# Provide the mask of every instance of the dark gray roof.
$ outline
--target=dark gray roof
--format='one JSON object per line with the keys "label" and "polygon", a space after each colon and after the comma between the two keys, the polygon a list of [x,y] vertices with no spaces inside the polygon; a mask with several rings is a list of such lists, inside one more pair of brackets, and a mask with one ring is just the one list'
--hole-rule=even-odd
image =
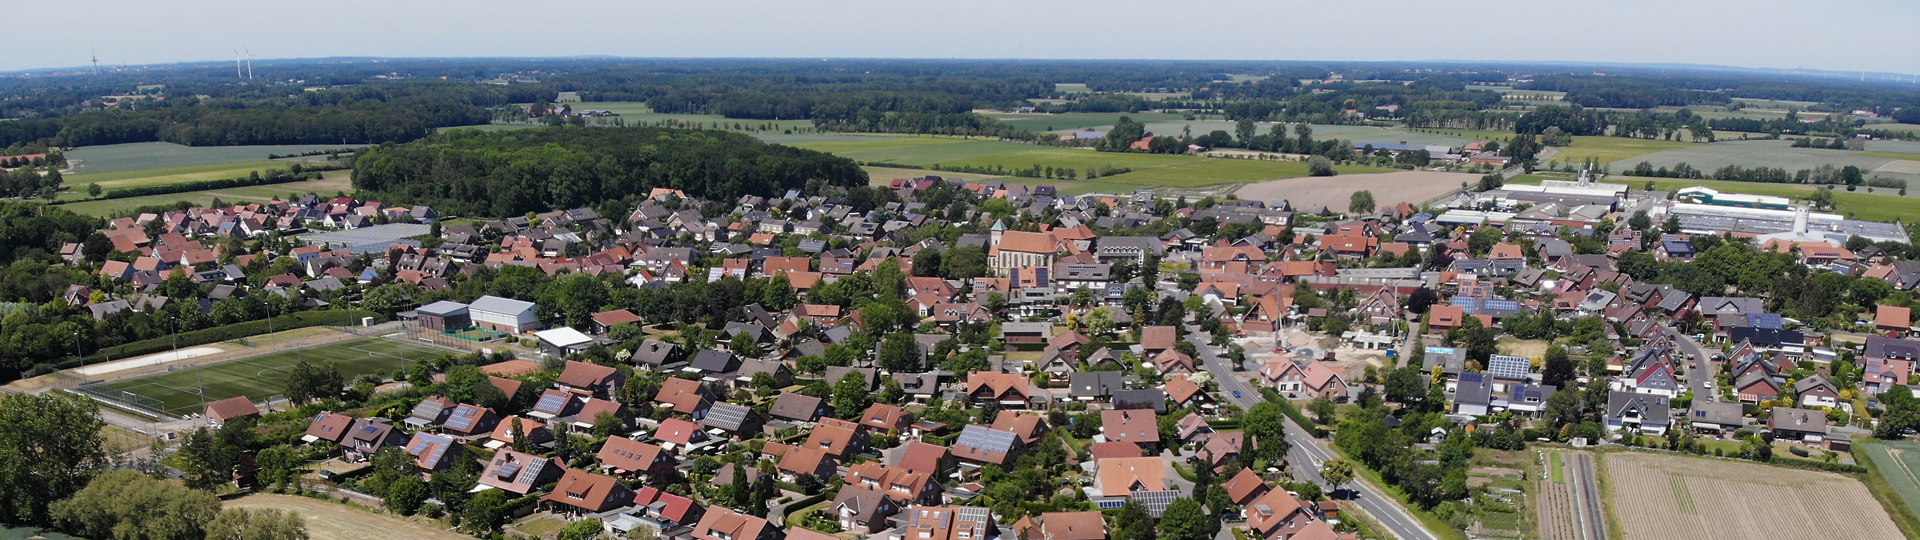
{"label": "dark gray roof", "polygon": [[1491,403],[1492,386],[1485,374],[1469,372],[1460,374],[1456,389],[1455,402],[1459,404],[1468,404],[1485,406]]}
{"label": "dark gray roof", "polygon": [[1085,371],[1069,374],[1070,390],[1070,397],[1102,397],[1111,396],[1114,392],[1125,390],[1124,383],[1125,373],[1118,371]]}
{"label": "dark gray roof", "polygon": [[1113,391],[1113,401],[1115,408],[1124,409],[1151,409],[1159,413],[1165,413],[1167,409],[1167,395],[1165,391],[1157,388]]}
{"label": "dark gray roof", "polygon": [[733,354],[727,351],[712,349],[704,349],[695,355],[689,366],[697,370],[709,373],[728,373],[737,370],[740,364]]}
{"label": "dark gray roof", "polygon": [[712,404],[707,415],[701,420],[700,425],[732,431],[739,430],[749,417],[755,413],[747,407],[726,402],[720,402]]}

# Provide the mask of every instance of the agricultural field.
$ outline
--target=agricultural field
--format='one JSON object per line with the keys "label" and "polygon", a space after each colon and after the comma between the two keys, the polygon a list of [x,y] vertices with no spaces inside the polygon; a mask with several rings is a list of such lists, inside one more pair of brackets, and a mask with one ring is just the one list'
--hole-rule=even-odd
{"label": "agricultural field", "polygon": [[[269,154],[285,155],[312,151],[361,147],[365,145],[286,145],[194,147],[162,142],[149,142],[81,147],[64,152],[75,175],[245,162],[267,161]],[[70,177],[67,185],[76,185]]]}
{"label": "agricultural field", "polygon": [[[1130,172],[1098,178],[1091,181],[1030,179],[1031,183],[1049,183],[1070,194],[1094,192],[1123,193],[1144,187],[1190,188],[1256,182],[1307,175],[1305,163],[1173,155],[1097,152],[1090,149],[1053,147],[975,139],[940,137],[853,137],[837,136],[833,139],[792,142],[792,146],[828,152],[862,162],[957,168],[968,167],[1011,171],[1034,168],[1073,168],[1084,178],[1086,172],[1108,167],[1134,169]],[[1342,173],[1385,172],[1375,167],[1336,167]],[[945,174],[930,169],[924,174]]]}
{"label": "agricultural field", "polygon": [[327,171],[322,179],[271,185],[238,187],[212,190],[112,199],[80,201],[62,204],[61,207],[80,214],[103,217],[129,211],[143,206],[166,205],[181,201],[188,201],[198,205],[208,205],[216,198],[235,203],[248,202],[264,202],[291,194],[331,194],[352,190],[350,183],[351,171],[347,170]]}
{"label": "agricultural field", "polygon": [[1374,194],[1376,205],[1383,207],[1400,203],[1421,204],[1460,188],[1460,182],[1476,182],[1480,175],[1426,171],[1401,171],[1372,174],[1344,174],[1327,177],[1301,177],[1258,183],[1239,188],[1235,193],[1240,199],[1266,201],[1285,199],[1291,202],[1295,208],[1325,206],[1335,211],[1346,211],[1352,193],[1359,190],[1369,190]]}
{"label": "agricultural field", "polygon": [[1727,460],[1631,452],[1608,453],[1602,467],[1604,480],[1611,486],[1608,507],[1622,529],[1616,533],[1625,540],[1684,538],[1716,538],[1732,540],[1767,540],[1786,537],[1901,538],[1903,534],[1862,483],[1842,475]]}
{"label": "agricultural field", "polygon": [[1881,441],[1862,445],[1864,450],[1856,453],[1867,458],[1877,475],[1887,485],[1881,488],[1891,492],[1908,510],[1911,515],[1920,515],[1920,442],[1908,441]]}
{"label": "agricultural field", "polygon": [[274,508],[298,514],[304,518],[310,540],[461,540],[473,537],[447,530],[438,524],[417,519],[404,519],[332,501],[297,496],[273,494],[255,494],[224,501],[224,508]]}
{"label": "agricultural field", "polygon": [[106,191],[128,188],[169,185],[187,182],[245,177],[254,172],[264,173],[272,169],[290,169],[291,163],[275,161],[252,161],[246,162],[212,164],[139,170],[66,175],[63,184],[69,189],[61,193],[60,200],[83,200],[92,198],[86,193],[88,184],[97,184]]}
{"label": "agricultural field", "polygon": [[1550,158],[1549,162],[1555,161],[1563,163],[1583,163],[1591,158],[1597,158],[1598,163],[1627,163],[1623,166],[1615,164],[1613,170],[1623,170],[1637,164],[1643,156],[1668,151],[1706,146],[1702,144],[1683,142],[1620,137],[1584,136],[1576,136],[1571,147],[1559,147],[1557,153]]}
{"label": "agricultural field", "polygon": [[861,168],[869,174],[869,185],[876,186],[888,185],[894,179],[923,177],[929,175],[939,176],[943,178],[958,178],[969,181],[991,179],[1008,179],[1008,177],[992,175],[938,171],[915,169],[867,166]]}
{"label": "agricultural field", "polygon": [[[1739,165],[1745,167],[1769,167],[1784,168],[1790,172],[1830,164],[1839,167],[1853,165],[1869,171],[1887,163],[1890,159],[1864,156],[1859,151],[1801,148],[1790,148],[1791,142],[1784,140],[1749,140],[1720,142],[1712,144],[1668,143],[1657,141],[1645,141],[1673,145],[1668,149],[1649,154],[1620,158],[1609,162],[1612,171],[1627,170],[1644,161],[1655,167],[1671,167],[1683,162],[1708,173],[1727,165]],[[1578,150],[1581,144],[1577,143],[1570,150]],[[1624,141],[1636,140],[1607,137]]]}
{"label": "agricultural field", "polygon": [[1920,125],[1896,123],[1877,123],[1868,125],[1863,129],[1882,130],[1892,132],[1902,131],[1909,132],[1920,132]]}
{"label": "agricultural field", "polygon": [[375,337],[332,343],[327,345],[272,353],[82,387],[86,392],[125,400],[125,392],[140,396],[136,401],[170,415],[179,416],[198,413],[203,401],[201,393],[204,384],[204,402],[244,395],[257,400],[284,393],[284,381],[289,369],[302,360],[316,365],[327,360],[334,361],[341,374],[349,381],[366,374],[389,373],[407,363],[438,357],[448,351],[434,347],[403,341]]}
{"label": "agricultural field", "polygon": [[1029,113],[1005,113],[993,112],[983,114],[1019,129],[1036,132],[1077,130],[1090,128],[1102,130],[1115,124],[1121,116],[1127,117],[1136,122],[1146,123],[1179,121],[1184,118],[1179,114],[1146,112],[1132,113],[1063,113],[1051,114]]}
{"label": "agricultural field", "polygon": [[[812,120],[765,120],[731,119],[719,115],[654,113],[644,102],[575,102],[567,104],[576,111],[593,110],[604,110],[615,114],[628,125],[644,122],[678,121],[699,128],[734,130],[734,124],[740,124],[740,131],[754,131],[770,126],[775,131],[813,127]],[[512,129],[524,126],[521,124],[494,124],[486,126],[460,127],[448,129]],[[587,119],[591,122],[612,122],[612,118],[596,117]]]}

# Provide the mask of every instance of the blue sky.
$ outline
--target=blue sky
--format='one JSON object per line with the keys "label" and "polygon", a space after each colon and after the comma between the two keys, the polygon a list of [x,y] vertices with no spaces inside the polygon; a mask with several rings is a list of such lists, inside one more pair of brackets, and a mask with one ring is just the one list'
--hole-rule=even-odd
{"label": "blue sky", "polygon": [[234,47],[245,47],[261,58],[474,56],[799,57],[1384,60],[1457,60],[1692,63],[1755,67],[1920,72],[1920,48],[1913,45],[1911,29],[1920,27],[1920,2],[1865,0],[1625,0],[1578,2],[1546,0],[1372,1],[1368,2],[1221,0],[1206,2],[971,0],[961,2],[710,0],[599,0],[509,1],[333,0],[322,2],[211,0],[192,1],[66,0],[49,12],[54,18],[9,26],[0,35],[0,71],[86,65],[91,44],[109,65],[231,60]]}

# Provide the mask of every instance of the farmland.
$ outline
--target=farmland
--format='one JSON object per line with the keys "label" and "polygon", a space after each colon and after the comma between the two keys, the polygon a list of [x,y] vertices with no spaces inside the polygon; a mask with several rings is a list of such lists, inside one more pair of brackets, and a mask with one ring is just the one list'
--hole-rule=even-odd
{"label": "farmland", "polygon": [[774,132],[798,128],[811,128],[813,124],[810,120],[754,120],[730,119],[719,115],[701,114],[680,114],[656,113],[643,102],[578,102],[567,104],[576,111],[593,110],[604,110],[615,114],[628,125],[644,122],[676,121],[700,128],[735,130],[733,126],[739,124],[740,130],[752,131],[761,126],[772,126]]}
{"label": "farmland", "polygon": [[1140,113],[1065,113],[1049,114],[1027,113],[987,113],[986,115],[1016,128],[1035,132],[1075,130],[1089,128],[1102,128],[1113,125],[1121,117],[1129,117],[1132,121],[1145,123],[1178,121],[1182,119],[1181,115],[1168,113],[1138,112]]}
{"label": "farmland", "polygon": [[1920,528],[1920,523],[1916,523],[1915,516],[1920,514],[1920,468],[1920,442],[1908,441],[1877,441],[1856,447],[1856,455],[1864,457],[1861,463],[1869,467],[1870,475],[1867,480],[1869,486],[1889,508],[1904,509],[1894,511],[1896,518],[1910,530]]}
{"label": "farmland", "polygon": [[291,194],[303,194],[307,193],[330,194],[351,190],[350,181],[351,170],[327,171],[322,179],[269,185],[239,187],[202,191],[114,199],[79,201],[64,204],[60,206],[80,214],[96,216],[107,216],[145,206],[165,205],[180,201],[188,201],[198,205],[207,205],[216,197],[231,202],[264,202]]}
{"label": "farmland", "polygon": [[[1014,171],[1034,168],[1071,168],[1082,173],[1109,168],[1125,168],[1133,171],[1086,181],[1032,179],[1037,183],[1051,183],[1070,194],[1093,192],[1124,192],[1143,187],[1191,188],[1254,182],[1303,176],[1308,174],[1304,163],[1170,155],[1098,152],[1088,149],[1051,147],[975,139],[936,137],[837,137],[830,139],[810,139],[787,143],[798,147],[828,152],[867,163],[893,163],[919,166]],[[1380,172],[1384,170],[1368,167],[1336,167],[1342,173]],[[771,140],[787,140],[784,136]]]}
{"label": "farmland", "polygon": [[1633,452],[1608,453],[1603,465],[1604,480],[1610,485],[1609,508],[1621,527],[1620,536],[1626,540],[1680,538],[1722,538],[1732,540],[1763,540],[1782,537],[1901,538],[1902,533],[1862,483],[1838,474],[1791,469],[1727,460],[1661,455]]}
{"label": "farmland", "polygon": [[[194,147],[162,142],[149,142],[79,147],[65,153],[75,175],[129,171],[257,161],[267,160],[270,154],[286,155],[319,150],[328,150],[357,147],[362,145],[294,145]],[[68,185],[75,185],[70,177]]]}
{"label": "farmland", "polygon": [[1457,189],[1462,181],[1478,181],[1479,175],[1425,171],[1403,171],[1374,174],[1346,174],[1328,177],[1304,177],[1270,181],[1245,186],[1234,193],[1242,199],[1264,201],[1287,199],[1297,208],[1323,205],[1335,211],[1343,211],[1347,208],[1352,192],[1366,189],[1373,193],[1378,206],[1385,207],[1403,202],[1418,205]]}
{"label": "farmland", "polygon": [[1597,158],[1598,162],[1603,164],[1621,162],[1627,162],[1624,166],[1615,164],[1613,170],[1623,170],[1637,164],[1639,160],[1626,161],[1659,152],[1704,146],[1700,144],[1683,142],[1620,137],[1579,136],[1574,138],[1574,144],[1569,147],[1561,147],[1551,160],[1566,163],[1583,163],[1591,158]]}
{"label": "farmland", "polygon": [[302,360],[316,365],[327,360],[333,361],[347,381],[366,374],[387,373],[402,367],[403,362],[437,357],[447,351],[425,345],[376,337],[333,343],[323,346],[272,353],[84,387],[88,392],[104,396],[119,397],[128,392],[145,397],[141,401],[168,414],[179,416],[198,412],[203,400],[199,390],[204,385],[204,402],[244,395],[256,400],[283,393],[285,376],[290,368]]}
{"label": "farmland", "polygon": [[879,186],[888,184],[894,179],[923,177],[929,175],[935,175],[945,178],[959,178],[964,180],[1003,179],[1008,178],[1003,176],[966,173],[961,173],[900,168],[866,166],[862,167],[869,175],[869,185]]}
{"label": "farmland", "polygon": [[[1682,143],[1649,142],[1672,145],[1663,151],[1625,157],[1606,161],[1614,172],[1628,170],[1644,160],[1656,168],[1686,163],[1698,169],[1709,173],[1726,165],[1783,168],[1790,172],[1831,164],[1837,167],[1852,165],[1869,171],[1886,163],[1891,159],[1865,156],[1858,152],[1825,149],[1791,148],[1788,140],[1750,140],[1746,141],[1732,141],[1701,145]],[[1578,158],[1568,159],[1569,155],[1577,155],[1581,145],[1577,142],[1575,146],[1565,150],[1554,159],[1577,162]],[[1606,138],[1632,142],[1636,139]]]}
{"label": "farmland", "polygon": [[357,507],[332,501],[298,496],[271,494],[256,494],[225,501],[224,506],[228,508],[274,508],[297,514],[304,518],[310,540],[453,540],[470,539],[470,536],[446,530],[441,526],[432,523],[394,517],[388,514],[371,512]]}
{"label": "farmland", "polygon": [[97,184],[106,191],[128,188],[167,185],[197,181],[247,177],[251,173],[262,173],[272,169],[288,169],[292,163],[273,161],[252,161],[246,162],[211,164],[177,167],[69,175],[64,178],[64,185],[70,189],[61,194],[61,200],[82,200],[90,198],[86,193],[88,184]]}

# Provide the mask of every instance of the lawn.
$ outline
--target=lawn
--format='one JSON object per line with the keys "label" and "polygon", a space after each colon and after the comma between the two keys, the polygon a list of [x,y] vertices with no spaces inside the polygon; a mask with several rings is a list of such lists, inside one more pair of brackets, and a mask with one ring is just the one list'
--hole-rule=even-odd
{"label": "lawn", "polygon": [[[89,174],[242,162],[267,160],[269,154],[287,155],[311,151],[361,147],[361,144],[232,146],[193,147],[163,142],[148,142],[80,147],[64,152],[75,174]],[[85,185],[75,184],[70,174],[67,185]]]}
{"label": "lawn", "polygon": [[208,205],[217,197],[229,202],[265,202],[275,197],[308,193],[331,194],[343,191],[351,191],[350,180],[351,170],[327,171],[323,179],[270,185],[241,187],[170,194],[65,203],[61,207],[80,214],[103,217],[129,211],[143,206],[166,205],[181,201],[188,201],[198,205]]}
{"label": "lawn", "polygon": [[125,188],[169,185],[197,181],[247,177],[250,173],[257,172],[263,173],[272,169],[288,169],[292,163],[272,161],[252,161],[248,162],[211,164],[153,169],[67,175],[64,179],[64,185],[69,189],[61,194],[61,200],[85,200],[91,198],[86,192],[90,184],[97,184],[107,192]]}
{"label": "lawn", "polygon": [[1551,468],[1551,477],[1553,482],[1560,483],[1565,483],[1563,469],[1561,454],[1557,452],[1550,454]]}
{"label": "lawn", "polygon": [[206,402],[244,395],[256,401],[283,394],[285,377],[291,367],[303,360],[315,365],[328,360],[334,361],[341,374],[349,381],[366,374],[386,374],[401,368],[403,363],[438,357],[448,351],[426,345],[375,337],[333,343],[323,346],[267,354],[84,387],[87,392],[124,399],[127,392],[143,397],[138,400],[173,416],[182,416],[198,412],[202,404],[201,387]]}
{"label": "lawn", "polygon": [[[1694,143],[1621,137],[1585,136],[1576,136],[1572,146],[1559,148],[1558,152],[1549,160],[1565,163],[1583,163],[1592,157],[1602,164],[1615,163],[1659,152],[1702,146],[1706,146]],[[1629,164],[1624,167],[1616,165],[1614,170],[1623,170],[1633,165]]]}

